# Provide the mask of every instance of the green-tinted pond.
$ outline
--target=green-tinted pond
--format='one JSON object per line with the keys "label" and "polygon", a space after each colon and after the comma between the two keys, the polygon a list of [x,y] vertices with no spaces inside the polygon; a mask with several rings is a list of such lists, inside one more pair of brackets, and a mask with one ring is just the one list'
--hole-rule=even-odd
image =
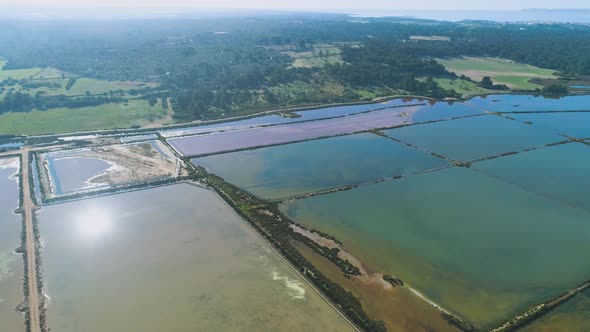
{"label": "green-tinted pond", "polygon": [[361,184],[366,182],[440,168],[449,166],[447,162],[387,138],[368,133],[361,134],[251,150],[193,159],[193,163],[204,167],[210,172],[218,175],[230,182],[260,197],[267,199],[279,199],[341,186]]}
{"label": "green-tinted pond", "polygon": [[570,206],[580,208],[590,212],[590,146],[580,143],[568,143],[504,157],[475,163],[472,167],[488,175],[518,186],[522,188]]}
{"label": "green-tinted pond", "polygon": [[515,121],[493,115],[487,115],[426,124],[398,128],[385,131],[386,135],[440,154],[454,160],[471,161],[543,145],[564,140],[561,136]]}
{"label": "green-tinted pond", "polygon": [[13,214],[14,209],[18,208],[18,202],[19,192],[16,173],[19,169],[19,163],[17,158],[0,159],[0,331],[25,331],[23,316],[14,310],[23,300],[23,264],[22,255],[13,252],[20,245],[21,225],[21,220],[20,215]]}
{"label": "green-tinted pond", "polygon": [[346,248],[379,270],[397,275],[424,294],[446,308],[482,327],[489,327],[532,304],[556,295],[588,278],[590,274],[590,222],[590,215],[465,168],[451,168],[335,193],[282,204],[280,209],[294,220],[328,233],[343,241]]}
{"label": "green-tinted pond", "polygon": [[351,327],[325,302],[227,206],[211,192],[186,184],[182,184],[44,207],[39,213],[41,232],[44,244],[43,256],[45,285],[51,300],[48,310],[48,323],[53,331],[67,332],[120,331],[234,331],[241,330],[264,331],[344,331]]}
{"label": "green-tinted pond", "polygon": [[560,306],[551,313],[528,326],[522,329],[523,332],[560,332],[564,331],[571,332],[586,332],[590,331],[590,291],[587,291],[578,295],[566,303]]}
{"label": "green-tinted pond", "polygon": [[567,135],[571,137],[584,138],[590,138],[590,112],[578,112],[574,113],[540,113],[518,114],[511,114],[510,116],[522,122],[531,122],[533,126],[537,126],[551,130],[561,134]]}

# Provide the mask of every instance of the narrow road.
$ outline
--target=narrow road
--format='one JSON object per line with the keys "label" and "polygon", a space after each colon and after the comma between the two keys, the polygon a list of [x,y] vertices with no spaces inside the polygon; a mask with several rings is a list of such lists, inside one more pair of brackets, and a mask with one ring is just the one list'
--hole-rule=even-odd
{"label": "narrow road", "polygon": [[40,312],[39,308],[40,304],[37,285],[36,252],[36,241],[33,229],[33,217],[35,206],[31,198],[28,167],[29,167],[29,151],[25,149],[21,151],[21,165],[23,198],[22,207],[25,225],[25,229],[27,261],[28,297],[28,303],[30,318],[30,332],[40,332]]}

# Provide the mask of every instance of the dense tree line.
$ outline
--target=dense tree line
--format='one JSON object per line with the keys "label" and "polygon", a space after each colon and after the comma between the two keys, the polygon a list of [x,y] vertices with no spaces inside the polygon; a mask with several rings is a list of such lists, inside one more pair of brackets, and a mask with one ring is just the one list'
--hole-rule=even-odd
{"label": "dense tree line", "polygon": [[15,92],[9,91],[1,101],[0,99],[0,114],[8,112],[29,112],[35,109],[43,111],[52,108],[77,108],[94,106],[98,106],[107,103],[117,103],[126,102],[126,99],[116,96],[107,96],[103,95],[95,96],[68,97],[63,95],[53,96],[47,96],[42,93],[38,93],[34,96],[20,91]]}
{"label": "dense tree line", "polygon": [[[567,75],[590,74],[590,26],[563,24],[500,24],[473,21],[456,23],[394,18],[364,19],[362,24],[345,15],[293,14],[199,19],[115,21],[106,26],[100,22],[0,22],[0,49],[7,60],[6,69],[51,66],[80,76],[111,80],[138,80],[159,82],[174,104],[175,118],[180,121],[225,117],[234,114],[244,114],[259,109],[357,100],[361,97],[356,91],[378,86],[395,91],[402,91],[438,98],[455,96],[454,92],[441,89],[430,77],[454,77],[432,59],[436,57],[471,56],[498,56],[560,71]],[[318,68],[292,68],[293,59],[277,50],[277,46],[289,45],[296,51],[309,50],[314,43],[341,42],[343,62]],[[91,105],[106,102],[108,96],[67,101],[43,96],[24,96],[13,93],[0,107],[0,111],[21,111],[31,109],[32,105],[47,107],[60,103],[70,105]],[[278,93],[276,88],[286,84],[302,84],[313,92],[295,96]],[[412,35],[438,35],[450,37],[450,41],[411,40]],[[320,92],[322,86],[339,83],[341,91],[336,95]],[[478,84],[489,89],[506,88],[486,81]],[[0,85],[12,86],[19,81],[5,80]],[[72,78],[65,87],[70,88],[77,82]]]}

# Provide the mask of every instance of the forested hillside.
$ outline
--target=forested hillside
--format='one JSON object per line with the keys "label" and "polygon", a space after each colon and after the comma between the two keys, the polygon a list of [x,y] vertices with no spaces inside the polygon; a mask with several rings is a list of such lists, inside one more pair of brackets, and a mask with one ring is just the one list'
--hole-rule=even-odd
{"label": "forested hillside", "polygon": [[[327,103],[357,101],[398,94],[416,94],[439,98],[461,96],[451,85],[440,86],[439,82],[459,79],[433,58],[467,56],[499,57],[557,71],[570,76],[590,74],[590,27],[573,25],[525,24],[498,24],[486,22],[463,22],[455,23],[393,18],[355,19],[342,15],[315,15],[293,14],[240,17],[169,20],[138,20],[103,22],[0,22],[0,56],[5,59],[4,70],[35,68],[54,68],[77,76],[110,81],[133,81],[150,82],[155,85],[134,95],[117,95],[115,90],[100,96],[63,97],[29,93],[12,87],[30,85],[31,81],[0,76],[0,112],[18,112],[50,109],[57,106],[72,108],[122,102],[131,99],[171,100],[174,110],[173,116],[176,122],[225,117],[278,108]],[[462,84],[477,84],[464,80]]]}

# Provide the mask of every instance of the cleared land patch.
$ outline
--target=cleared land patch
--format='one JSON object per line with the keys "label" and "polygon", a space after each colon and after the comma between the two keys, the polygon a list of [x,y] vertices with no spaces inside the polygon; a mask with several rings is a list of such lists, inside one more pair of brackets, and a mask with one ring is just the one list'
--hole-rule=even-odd
{"label": "cleared land patch", "polygon": [[464,75],[476,81],[480,81],[485,76],[489,76],[497,84],[504,84],[514,89],[519,89],[532,90],[543,86],[529,82],[534,78],[557,78],[554,74],[554,70],[545,69],[525,64],[517,63],[506,59],[486,57],[463,57],[461,58],[455,58],[445,59],[439,58],[435,60],[445,66],[448,71],[454,72],[458,75]]}
{"label": "cleared land patch", "polygon": [[409,37],[410,40],[414,40],[431,41],[440,41],[447,42],[451,40],[450,37],[446,36],[432,35],[428,36],[424,35],[413,35]]}
{"label": "cleared land patch", "polygon": [[180,160],[159,140],[121,145],[113,145],[51,152],[40,154],[37,165],[41,168],[40,177],[45,197],[49,199],[84,192],[98,191],[143,182],[173,178],[187,174]]}
{"label": "cleared land patch", "polygon": [[[467,80],[458,79],[440,78],[432,78],[442,89],[449,90],[454,90],[458,93],[462,95],[474,95],[490,93],[492,90],[485,89],[480,87],[475,83]],[[426,79],[423,77],[422,81]]]}

